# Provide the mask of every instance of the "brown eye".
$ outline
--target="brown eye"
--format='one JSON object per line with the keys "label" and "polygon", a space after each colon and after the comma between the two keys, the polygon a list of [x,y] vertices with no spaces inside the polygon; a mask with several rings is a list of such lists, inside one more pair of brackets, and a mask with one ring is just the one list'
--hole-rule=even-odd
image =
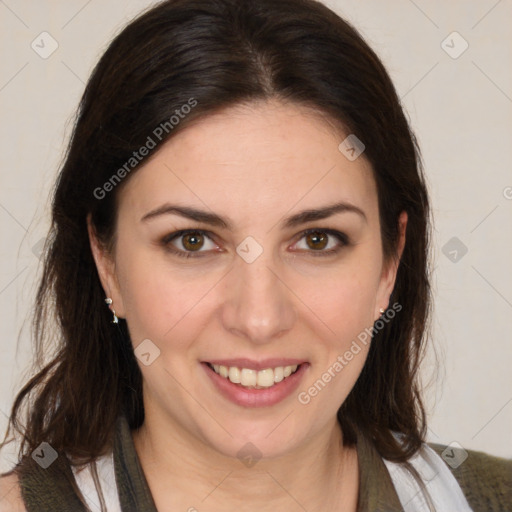
{"label": "brown eye", "polygon": [[331,229],[311,229],[302,233],[302,235],[296,247],[297,248],[312,256],[331,256],[336,254],[346,247],[350,245],[350,244],[347,234]]}
{"label": "brown eye", "polygon": [[312,232],[306,235],[305,239],[308,247],[314,250],[322,250],[327,246],[328,242],[328,236],[324,233],[320,231]]}
{"label": "brown eye", "polygon": [[217,247],[208,233],[201,230],[182,230],[170,234],[164,237],[161,242],[164,247],[175,255],[185,257],[194,257],[205,256]]}
{"label": "brown eye", "polygon": [[186,250],[193,251],[201,249],[204,244],[204,238],[202,234],[197,232],[191,232],[193,233],[186,234],[182,236],[182,242],[183,246]]}

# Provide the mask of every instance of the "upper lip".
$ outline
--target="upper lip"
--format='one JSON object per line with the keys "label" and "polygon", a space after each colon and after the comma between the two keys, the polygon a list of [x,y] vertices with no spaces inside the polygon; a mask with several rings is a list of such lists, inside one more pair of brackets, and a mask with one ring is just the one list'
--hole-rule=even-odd
{"label": "upper lip", "polygon": [[204,362],[214,365],[222,365],[228,367],[234,367],[258,370],[262,370],[272,368],[299,365],[307,362],[303,359],[287,358],[271,358],[257,361],[246,358],[237,358],[235,359],[217,359],[205,361]]}

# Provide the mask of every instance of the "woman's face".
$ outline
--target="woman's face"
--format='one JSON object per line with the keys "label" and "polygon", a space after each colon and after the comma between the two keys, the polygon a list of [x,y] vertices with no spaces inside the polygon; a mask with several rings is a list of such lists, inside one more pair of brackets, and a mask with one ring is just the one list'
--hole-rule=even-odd
{"label": "woman's face", "polygon": [[[170,140],[131,176],[120,193],[114,266],[96,250],[95,255],[105,289],[119,317],[125,318],[143,377],[146,416],[171,425],[173,430],[225,455],[234,456],[250,441],[265,457],[284,454],[336,425],[336,412],[358,379],[369,349],[369,343],[352,343],[380,317],[379,308],[388,306],[396,272],[396,264],[384,265],[380,235],[377,192],[370,166],[363,155],[351,161],[337,148],[348,134],[339,133],[323,119],[300,106],[268,102],[230,108],[191,125]],[[326,214],[313,214],[338,204],[346,205]],[[296,373],[285,377],[298,364]],[[344,356],[352,348],[352,358]]]}

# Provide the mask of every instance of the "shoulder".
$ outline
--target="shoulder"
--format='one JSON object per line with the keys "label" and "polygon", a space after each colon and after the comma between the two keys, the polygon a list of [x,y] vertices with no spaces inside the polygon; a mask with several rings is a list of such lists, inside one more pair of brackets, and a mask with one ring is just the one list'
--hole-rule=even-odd
{"label": "shoulder", "polygon": [[459,484],[469,504],[475,512],[483,511],[487,512],[507,510],[512,502],[512,460],[491,455],[484,452],[473,450],[465,450],[435,443],[425,443],[441,457]]}
{"label": "shoulder", "polygon": [[[68,458],[60,455],[49,464],[43,466],[30,456],[25,455],[17,464],[14,470],[16,477],[11,475],[4,485],[7,491],[10,484],[12,495],[8,502],[11,508],[0,507],[0,512],[15,511],[25,512],[29,511],[46,512],[60,510],[84,510],[82,496],[76,492],[76,484]],[[20,508],[12,508],[17,506]]]}
{"label": "shoulder", "polygon": [[15,472],[11,472],[8,475],[0,476],[0,512],[26,512],[26,510],[22,496],[18,476]]}

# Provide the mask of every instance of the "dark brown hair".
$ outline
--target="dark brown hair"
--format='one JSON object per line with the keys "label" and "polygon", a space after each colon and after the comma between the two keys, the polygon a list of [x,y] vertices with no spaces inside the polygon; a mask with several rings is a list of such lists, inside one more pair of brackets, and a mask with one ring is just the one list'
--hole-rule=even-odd
{"label": "dark brown hair", "polygon": [[[144,422],[141,377],[124,320],[113,327],[89,245],[86,222],[89,213],[100,241],[110,248],[115,242],[116,198],[124,182],[98,199],[98,192],[164,122],[168,128],[154,150],[193,121],[238,103],[274,98],[311,107],[340,124],[366,144],[364,155],[372,165],[378,193],[383,253],[388,262],[396,253],[399,213],[408,213],[406,240],[391,300],[403,307],[393,320],[376,332],[363,371],[338,413],[346,444],[354,444],[357,431],[369,436],[382,456],[392,461],[405,461],[416,452],[425,438],[426,426],[417,371],[424,350],[430,307],[428,247],[430,238],[429,201],[416,143],[393,85],[380,60],[354,28],[321,3],[310,0],[166,0],[142,14],[116,36],[94,70],[83,95],[66,157],[55,187],[52,206],[52,224],[44,256],[44,270],[35,301],[34,334],[40,364],[37,372],[18,393],[12,409],[9,428],[22,432],[20,455],[28,453],[44,441],[76,460],[89,461],[106,452],[110,445],[116,417],[123,412],[134,429]],[[197,104],[174,127],[169,127],[169,119],[193,98]],[[41,361],[45,341],[55,348],[50,360]],[[405,445],[399,445],[391,431],[404,433]],[[23,403],[26,407],[26,426],[20,421]]]}

